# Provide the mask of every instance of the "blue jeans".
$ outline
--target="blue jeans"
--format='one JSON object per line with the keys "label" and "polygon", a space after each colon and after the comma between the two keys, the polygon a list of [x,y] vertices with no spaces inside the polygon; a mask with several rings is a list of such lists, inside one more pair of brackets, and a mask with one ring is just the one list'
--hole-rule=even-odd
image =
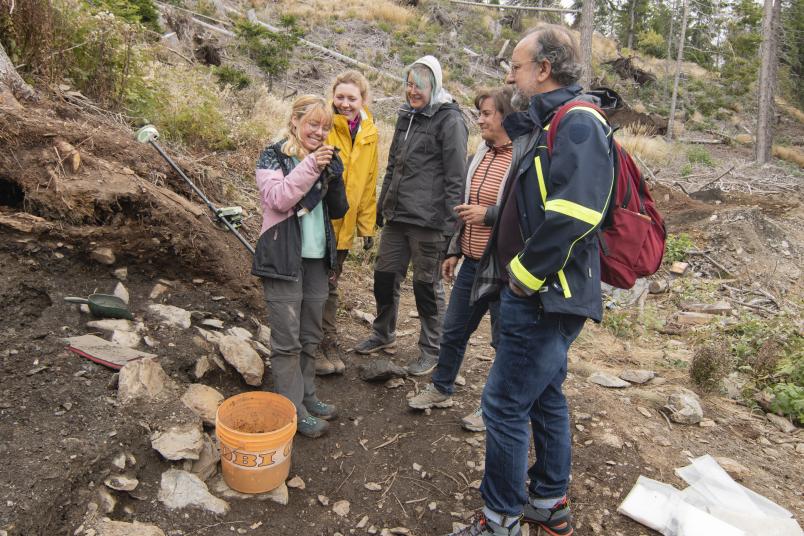
{"label": "blue jeans", "polygon": [[[584,326],[585,318],[577,315],[545,313],[538,297],[517,297],[507,286],[501,293],[497,354],[486,384],[482,399],[482,410],[487,429],[485,471],[480,491],[487,507],[498,513],[513,516],[520,515],[527,500],[525,489],[526,471],[530,479],[529,492],[537,498],[558,498],[566,494],[571,468],[571,439],[568,406],[561,388],[567,373],[567,350]],[[529,423],[532,428],[536,458],[534,465],[527,469],[530,438]]]}
{"label": "blue jeans", "polygon": [[437,365],[432,375],[432,382],[439,392],[450,395],[454,393],[454,383],[463,361],[468,340],[477,328],[486,312],[490,312],[492,327],[492,346],[496,348],[496,322],[499,310],[499,301],[478,300],[475,304],[470,306],[470,294],[478,263],[479,262],[465,257],[455,280],[444,320]]}

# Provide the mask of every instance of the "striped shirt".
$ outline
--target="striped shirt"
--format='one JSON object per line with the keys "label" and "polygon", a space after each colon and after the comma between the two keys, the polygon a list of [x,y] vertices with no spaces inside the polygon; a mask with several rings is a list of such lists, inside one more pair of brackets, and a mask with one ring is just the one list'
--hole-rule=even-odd
{"label": "striped shirt", "polygon": [[[490,147],[472,176],[468,200],[468,205],[478,205],[487,207],[496,205],[500,186],[512,161],[512,142],[496,147]],[[480,259],[490,237],[492,228],[484,225],[477,225],[467,224],[463,227],[460,240],[461,250],[464,255],[475,260]]]}

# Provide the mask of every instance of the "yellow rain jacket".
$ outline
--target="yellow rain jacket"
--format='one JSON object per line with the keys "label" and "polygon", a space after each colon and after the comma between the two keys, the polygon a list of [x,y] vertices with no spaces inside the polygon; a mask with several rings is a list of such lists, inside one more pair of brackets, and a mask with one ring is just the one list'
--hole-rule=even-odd
{"label": "yellow rain jacket", "polygon": [[347,118],[339,114],[335,114],[332,128],[325,143],[338,147],[345,170],[343,178],[346,186],[346,194],[350,209],[342,219],[332,220],[338,250],[351,250],[355,233],[361,237],[373,236],[376,222],[376,186],[378,171],[378,132],[370,113],[361,109],[361,121],[353,144]]}

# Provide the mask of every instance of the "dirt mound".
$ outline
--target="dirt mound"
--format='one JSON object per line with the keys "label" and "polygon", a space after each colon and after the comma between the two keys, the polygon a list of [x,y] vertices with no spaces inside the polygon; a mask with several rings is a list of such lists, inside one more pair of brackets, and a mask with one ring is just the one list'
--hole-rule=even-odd
{"label": "dirt mound", "polygon": [[[118,258],[130,263],[151,264],[169,271],[205,275],[233,291],[256,288],[249,273],[251,258],[235,238],[217,227],[206,208],[192,199],[190,190],[153,149],[135,142],[130,130],[103,117],[79,113],[59,101],[21,109],[2,109],[0,116],[0,141],[6,149],[0,155],[0,228],[28,235],[71,243],[80,255],[100,247],[110,247]],[[213,200],[221,194],[224,185],[203,179],[210,176],[199,166],[179,160],[181,164]],[[256,236],[257,229],[245,229],[246,236]]]}

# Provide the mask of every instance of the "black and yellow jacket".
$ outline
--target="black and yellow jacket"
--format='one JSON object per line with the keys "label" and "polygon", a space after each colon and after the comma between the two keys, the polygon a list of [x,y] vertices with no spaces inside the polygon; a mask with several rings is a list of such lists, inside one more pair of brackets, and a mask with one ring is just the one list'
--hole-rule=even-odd
{"label": "black and yellow jacket", "polygon": [[509,115],[503,124],[514,143],[514,154],[507,185],[513,189],[505,195],[503,203],[516,202],[519,214],[519,225],[525,248],[506,266],[500,266],[496,254],[496,244],[499,231],[499,218],[480,264],[472,293],[473,300],[499,291],[503,270],[515,284],[531,296],[538,295],[546,312],[574,314],[600,321],[602,317],[599,248],[596,232],[603,220],[611,198],[614,181],[612,130],[605,118],[587,108],[574,108],[562,119],[556,134],[552,155],[548,154],[546,145],[549,123],[558,107],[571,100],[590,98],[582,94],[580,86],[575,85],[534,96],[527,111]]}

